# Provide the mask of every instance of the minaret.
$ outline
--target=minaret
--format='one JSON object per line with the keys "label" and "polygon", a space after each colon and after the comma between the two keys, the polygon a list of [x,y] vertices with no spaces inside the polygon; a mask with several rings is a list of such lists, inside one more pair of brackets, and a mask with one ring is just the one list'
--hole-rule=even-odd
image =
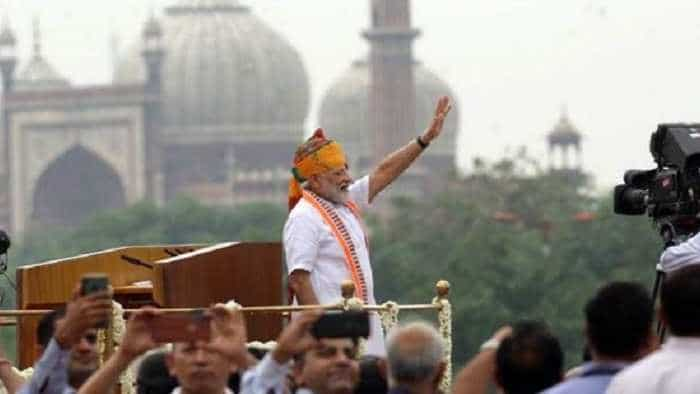
{"label": "minaret", "polygon": [[35,16],[33,19],[33,58],[38,59],[42,57],[41,50],[42,50],[41,41],[41,34],[39,18]]}
{"label": "minaret", "polygon": [[9,25],[9,19],[6,14],[4,15],[0,32],[0,72],[2,75],[2,125],[3,129],[0,138],[0,151],[4,157],[0,158],[0,185],[2,185],[0,192],[0,227],[9,230],[12,228],[11,218],[10,195],[11,197],[10,162],[9,138],[10,134],[10,113],[7,108],[7,100],[13,90],[15,75],[15,70],[17,62],[16,47],[17,42],[14,34]]}
{"label": "minaret", "polygon": [[10,27],[8,18],[5,16],[2,23],[2,27],[0,31],[0,73],[2,73],[3,93],[4,96],[12,92],[14,79],[14,72],[17,64],[16,47],[16,39],[14,34]]}
{"label": "minaret", "polygon": [[146,139],[146,165],[147,197],[159,205],[164,202],[164,178],[162,166],[162,143],[160,130],[162,121],[162,110],[161,106],[162,94],[162,70],[165,53],[163,42],[163,31],[152,10],[149,20],[145,23],[142,33],[143,45],[142,54],[146,67],[147,74],[144,88],[148,99],[145,111]]}
{"label": "minaret", "polygon": [[371,0],[371,27],[362,34],[368,40],[370,47],[369,63],[370,73],[369,104],[369,133],[374,151],[365,153],[371,156],[369,165],[374,165],[389,153],[405,144],[417,135],[415,120],[415,85],[413,71],[412,43],[421,32],[411,27],[410,0]]}

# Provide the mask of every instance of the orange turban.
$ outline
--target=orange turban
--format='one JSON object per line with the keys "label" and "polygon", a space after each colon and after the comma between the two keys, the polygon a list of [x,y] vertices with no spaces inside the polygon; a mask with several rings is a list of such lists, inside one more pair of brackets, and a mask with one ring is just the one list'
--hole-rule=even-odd
{"label": "orange turban", "polygon": [[299,146],[295,153],[292,170],[292,177],[289,183],[288,205],[290,212],[302,196],[302,191],[300,183],[304,182],[310,177],[331,170],[336,170],[346,167],[346,158],[341,146],[337,142],[327,139],[324,134],[322,129],[318,128],[309,139]]}

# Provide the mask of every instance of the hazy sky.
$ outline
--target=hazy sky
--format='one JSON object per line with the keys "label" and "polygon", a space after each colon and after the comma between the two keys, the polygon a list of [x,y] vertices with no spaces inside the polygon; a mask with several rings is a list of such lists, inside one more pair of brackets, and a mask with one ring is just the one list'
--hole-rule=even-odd
{"label": "hazy sky", "polygon": [[[648,149],[649,136],[659,122],[700,121],[700,52],[700,3],[696,0],[478,0],[413,0],[413,23],[424,32],[415,45],[415,57],[449,83],[459,102],[461,117],[459,166],[467,171],[474,156],[494,158],[525,144],[531,152],[545,158],[545,135],[557,121],[563,105],[584,136],[584,167],[594,173],[601,187],[618,182],[624,169],[653,166]],[[116,34],[123,50],[137,42],[141,25],[152,6],[158,13],[177,0],[3,0],[0,4],[9,9],[10,21],[17,33],[24,59],[30,52],[33,15],[40,16],[45,56],[76,84],[106,83],[110,80],[113,61],[109,38]],[[325,89],[359,57],[367,53],[367,45],[358,33],[368,25],[368,0],[242,0],[262,19],[285,36],[300,52],[311,79],[313,103],[309,116],[309,129],[314,125],[317,105]]]}

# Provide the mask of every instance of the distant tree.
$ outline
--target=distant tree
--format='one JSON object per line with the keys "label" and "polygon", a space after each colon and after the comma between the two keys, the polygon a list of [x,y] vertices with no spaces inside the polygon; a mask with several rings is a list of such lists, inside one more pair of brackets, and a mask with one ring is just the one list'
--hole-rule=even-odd
{"label": "distant tree", "polygon": [[[398,199],[394,202],[395,214],[389,221],[368,219],[371,225],[371,250],[377,299],[412,303],[429,301],[433,295],[433,285],[439,278],[451,281],[455,323],[454,330],[455,358],[458,364],[467,359],[497,326],[523,318],[540,318],[550,323],[563,342],[570,366],[579,362],[583,340],[582,309],[585,302],[601,284],[614,279],[638,280],[651,286],[661,241],[644,217],[623,217],[612,213],[611,193],[596,195],[584,175],[573,177],[544,169],[524,151],[491,164],[481,160],[475,164],[473,172],[463,179],[452,178],[444,192],[425,200]],[[244,205],[233,208],[210,208],[189,199],[179,199],[160,207],[145,202],[126,209],[96,216],[76,229],[48,229],[27,232],[22,243],[11,250],[10,263],[27,264],[122,245],[165,243],[213,242],[237,240],[279,240],[286,213],[285,207],[265,204]]]}
{"label": "distant tree", "polygon": [[451,281],[455,323],[454,333],[455,357],[458,362],[465,361],[498,326],[524,318],[535,318],[547,321],[559,335],[567,352],[569,365],[579,362],[583,342],[582,309],[585,302],[601,284],[614,279],[638,280],[651,286],[659,250],[657,236],[644,218],[619,216],[612,213],[610,194],[595,197],[584,175],[574,179],[562,173],[545,171],[532,158],[522,155],[488,165],[483,160],[467,178],[452,181],[448,191],[431,200],[419,201],[397,200],[396,216],[385,225],[374,228],[372,256],[378,298],[410,302],[430,299],[433,284],[438,278]]}

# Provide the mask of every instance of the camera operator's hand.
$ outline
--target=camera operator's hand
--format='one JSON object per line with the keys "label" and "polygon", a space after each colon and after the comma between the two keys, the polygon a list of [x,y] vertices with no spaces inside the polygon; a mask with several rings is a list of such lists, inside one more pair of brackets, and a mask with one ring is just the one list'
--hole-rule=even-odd
{"label": "camera operator's hand", "polygon": [[65,316],[56,322],[56,329],[54,337],[61,348],[66,349],[79,342],[87,330],[110,318],[112,311],[112,293],[111,289],[94,293],[84,296],[80,296],[79,286],[74,289],[70,302],[67,303]]}
{"label": "camera operator's hand", "polygon": [[304,311],[290,321],[278,338],[276,347],[272,352],[272,356],[277,363],[283,364],[290,360],[294,355],[302,353],[313,347],[319,341],[311,334],[311,329],[314,323],[320,318],[323,313],[321,310]]}

